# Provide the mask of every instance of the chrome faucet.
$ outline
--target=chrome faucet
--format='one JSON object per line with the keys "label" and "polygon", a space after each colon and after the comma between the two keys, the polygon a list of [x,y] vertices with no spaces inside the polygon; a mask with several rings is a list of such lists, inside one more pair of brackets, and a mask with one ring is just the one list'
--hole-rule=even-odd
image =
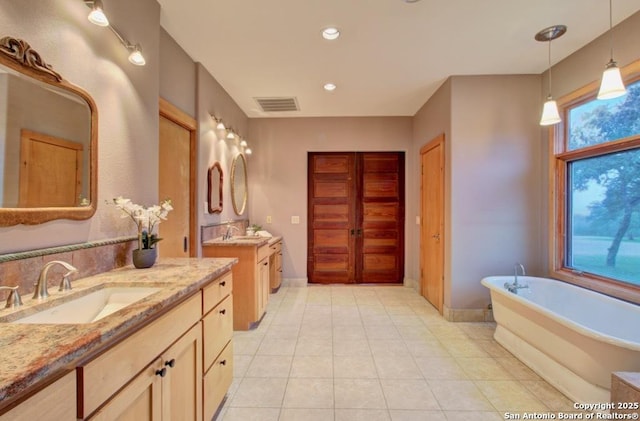
{"label": "chrome faucet", "polygon": [[222,238],[224,239],[222,240],[228,240],[232,238],[232,230],[234,229],[238,231],[239,231],[239,228],[235,226],[233,226],[229,223],[228,222],[226,229],[226,231]]}
{"label": "chrome faucet", "polygon": [[60,264],[69,271],[63,275],[63,278],[60,284],[59,291],[71,290],[70,275],[79,271],[75,267],[63,261],[52,261],[45,264],[41,271],[37,282],[35,285],[35,290],[33,296],[34,299],[43,299],[49,296],[47,285],[47,274],[50,268],[56,264]]}
{"label": "chrome faucet", "polygon": [[505,282],[504,286],[508,291],[517,294],[518,289],[528,288],[528,285],[518,284],[518,270],[521,269],[522,276],[526,276],[525,267],[520,263],[516,263],[514,266],[514,283]]}
{"label": "chrome faucet", "polygon": [[13,287],[5,286],[0,286],[0,290],[11,290],[7,298],[5,308],[13,308],[21,306],[23,304],[21,298],[20,294],[18,292],[18,286]]}

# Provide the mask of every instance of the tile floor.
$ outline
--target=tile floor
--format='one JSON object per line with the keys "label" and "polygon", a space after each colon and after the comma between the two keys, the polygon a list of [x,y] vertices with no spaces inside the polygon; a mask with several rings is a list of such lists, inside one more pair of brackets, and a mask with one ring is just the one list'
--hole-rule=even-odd
{"label": "tile floor", "polygon": [[223,421],[360,420],[507,420],[508,414],[572,412],[572,402],[544,381],[493,340],[494,323],[449,323],[414,290],[400,286],[310,286],[282,288],[270,297],[267,313],[257,329],[234,333],[234,380],[218,419]]}

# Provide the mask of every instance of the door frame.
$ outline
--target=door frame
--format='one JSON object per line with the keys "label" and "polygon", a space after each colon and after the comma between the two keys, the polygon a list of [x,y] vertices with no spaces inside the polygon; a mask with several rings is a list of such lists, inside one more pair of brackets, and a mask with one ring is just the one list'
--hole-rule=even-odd
{"label": "door frame", "polygon": [[426,289],[424,268],[426,249],[425,245],[427,240],[428,233],[426,232],[424,200],[425,195],[424,188],[424,179],[423,156],[430,150],[440,146],[441,175],[441,203],[438,204],[442,216],[441,225],[439,229],[440,240],[439,243],[441,257],[440,262],[441,267],[439,269],[442,274],[438,300],[438,303],[432,303],[438,310],[441,315],[443,313],[444,303],[444,292],[445,254],[446,250],[445,245],[446,238],[445,234],[446,218],[445,208],[446,194],[446,182],[445,178],[447,171],[445,141],[445,134],[441,133],[420,148],[420,217],[421,224],[420,229],[420,254],[419,258],[420,266],[420,283],[421,295],[426,298],[425,287]]}
{"label": "door frame", "polygon": [[160,96],[159,101],[159,115],[167,119],[189,131],[190,143],[189,148],[190,152],[189,163],[190,167],[189,182],[189,257],[196,257],[198,252],[197,247],[197,232],[196,228],[197,214],[197,210],[196,206],[197,198],[196,182],[197,178],[197,121],[192,117]]}

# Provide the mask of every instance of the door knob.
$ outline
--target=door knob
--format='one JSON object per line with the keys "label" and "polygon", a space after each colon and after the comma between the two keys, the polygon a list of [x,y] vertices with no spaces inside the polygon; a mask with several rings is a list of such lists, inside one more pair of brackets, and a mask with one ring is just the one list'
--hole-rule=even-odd
{"label": "door knob", "polygon": [[441,239],[440,238],[440,234],[438,233],[431,236],[431,237],[437,240]]}

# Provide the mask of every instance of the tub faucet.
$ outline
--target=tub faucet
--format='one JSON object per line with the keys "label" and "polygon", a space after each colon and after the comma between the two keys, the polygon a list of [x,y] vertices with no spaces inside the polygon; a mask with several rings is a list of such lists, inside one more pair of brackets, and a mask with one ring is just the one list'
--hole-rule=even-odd
{"label": "tub faucet", "polygon": [[520,263],[516,263],[514,266],[514,283],[505,282],[504,286],[508,291],[517,294],[518,289],[528,288],[528,285],[518,284],[518,274],[519,268],[523,276],[526,276],[525,267]]}
{"label": "tub faucet", "polygon": [[52,265],[59,264],[66,268],[69,271],[63,275],[59,290],[62,291],[71,289],[69,278],[70,275],[79,271],[75,267],[63,261],[52,261],[45,264],[41,271],[37,282],[35,285],[35,290],[33,296],[34,299],[43,299],[49,296],[47,285],[47,274]]}

